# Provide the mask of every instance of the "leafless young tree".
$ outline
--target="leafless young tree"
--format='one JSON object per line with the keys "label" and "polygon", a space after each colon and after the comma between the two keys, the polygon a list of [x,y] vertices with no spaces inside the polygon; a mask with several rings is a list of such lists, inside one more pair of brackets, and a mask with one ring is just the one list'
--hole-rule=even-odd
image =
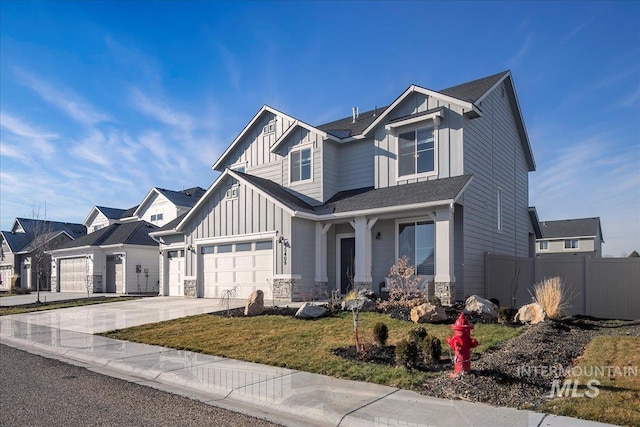
{"label": "leafless young tree", "polygon": [[46,203],[44,206],[34,204],[31,209],[29,219],[33,220],[24,230],[30,242],[31,274],[32,279],[35,276],[37,295],[37,302],[40,302],[39,295],[40,289],[48,289],[51,275],[51,265],[50,256],[47,252],[52,248],[54,233],[53,227],[47,217],[47,212]]}

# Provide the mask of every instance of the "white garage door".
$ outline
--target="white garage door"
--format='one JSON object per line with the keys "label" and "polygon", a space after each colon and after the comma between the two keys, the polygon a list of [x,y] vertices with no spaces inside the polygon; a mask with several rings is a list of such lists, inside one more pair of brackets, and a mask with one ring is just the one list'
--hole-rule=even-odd
{"label": "white garage door", "polygon": [[237,287],[237,298],[246,298],[255,290],[262,289],[266,298],[271,298],[270,286],[267,280],[273,276],[273,243],[270,239],[265,241],[247,242],[200,247],[201,256],[200,263],[204,286],[202,296],[212,298],[221,297],[224,290]]}
{"label": "white garage door", "polygon": [[12,267],[10,266],[0,266],[0,289],[5,290],[6,290],[10,289],[11,285]]}
{"label": "white garage door", "polygon": [[174,250],[168,251],[167,260],[167,277],[169,288],[169,296],[182,296],[184,295],[182,279],[182,274],[184,262],[184,250]]}
{"label": "white garage door", "polygon": [[78,258],[69,258],[60,260],[59,275],[60,291],[86,292],[86,281],[87,261],[85,257],[80,257]]}

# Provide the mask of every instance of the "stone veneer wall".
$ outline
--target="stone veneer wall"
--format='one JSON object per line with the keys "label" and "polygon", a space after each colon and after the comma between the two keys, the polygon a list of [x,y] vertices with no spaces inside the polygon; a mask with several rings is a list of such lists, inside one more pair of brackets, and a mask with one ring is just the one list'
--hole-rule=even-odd
{"label": "stone veneer wall", "polygon": [[192,279],[190,280],[184,280],[184,296],[193,297],[197,297],[197,281]]}
{"label": "stone veneer wall", "polygon": [[357,293],[363,290],[367,290],[372,291],[373,289],[373,287],[372,282],[358,282],[354,283],[355,292]]}
{"label": "stone veneer wall", "polygon": [[300,279],[288,278],[273,278],[272,291],[274,301],[285,301],[289,302],[298,301],[302,301],[303,297],[300,284]]}
{"label": "stone veneer wall", "polygon": [[95,275],[95,274],[88,280],[91,280],[91,283],[89,284],[91,288],[91,292],[95,293],[99,293],[103,292],[102,283],[102,275]]}
{"label": "stone veneer wall", "polygon": [[434,295],[439,298],[442,304],[446,306],[452,306],[455,302],[455,283],[445,282],[436,282],[435,284]]}

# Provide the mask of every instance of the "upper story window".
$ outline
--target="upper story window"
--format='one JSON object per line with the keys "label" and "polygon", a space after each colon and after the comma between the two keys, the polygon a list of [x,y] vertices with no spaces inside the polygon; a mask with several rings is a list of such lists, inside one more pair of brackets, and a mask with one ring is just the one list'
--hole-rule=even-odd
{"label": "upper story window", "polygon": [[579,243],[578,239],[565,239],[564,242],[564,249],[579,249]]}
{"label": "upper story window", "polygon": [[151,215],[151,222],[155,222],[160,221],[163,219],[163,214],[161,213],[157,214],[155,214]]}
{"label": "upper story window", "polygon": [[247,162],[240,162],[232,165],[230,167],[231,170],[243,173],[245,173],[247,165]]}
{"label": "upper story window", "polygon": [[105,226],[103,225],[94,225],[93,228],[93,232],[97,231],[103,228]]}
{"label": "upper story window", "polygon": [[545,251],[549,249],[549,245],[548,247],[549,242],[545,240],[543,241],[539,241],[538,247],[540,251]]}
{"label": "upper story window", "polygon": [[435,149],[434,126],[412,130],[408,132],[403,132],[398,135],[398,176],[401,177],[431,173],[435,173]]}
{"label": "upper story window", "polygon": [[290,152],[290,182],[293,183],[313,180],[312,179],[312,155],[311,148],[305,148]]}
{"label": "upper story window", "polygon": [[271,121],[266,125],[263,127],[263,134],[267,134],[275,132],[275,120],[272,120],[274,121]]}

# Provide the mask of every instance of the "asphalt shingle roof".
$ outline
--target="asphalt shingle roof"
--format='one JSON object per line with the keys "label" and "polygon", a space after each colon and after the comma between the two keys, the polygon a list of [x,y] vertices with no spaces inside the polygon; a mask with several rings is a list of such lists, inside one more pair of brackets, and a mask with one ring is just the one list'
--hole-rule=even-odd
{"label": "asphalt shingle roof", "polygon": [[122,218],[127,211],[127,210],[123,209],[106,207],[100,206],[96,206],[96,210],[97,209],[109,219],[117,220],[118,219]]}
{"label": "asphalt shingle roof", "polygon": [[471,102],[473,103],[483,95],[505,75],[509,71],[504,71],[499,73],[465,83],[441,90],[437,92],[465,101]]}
{"label": "asphalt shingle roof", "polygon": [[13,253],[20,252],[24,248],[30,243],[30,238],[27,234],[23,233],[13,233],[9,231],[3,231],[2,233],[9,247]]}
{"label": "asphalt shingle roof", "polygon": [[324,204],[316,207],[311,206],[278,184],[272,181],[246,174],[238,173],[243,178],[284,204],[292,210],[318,214],[344,213],[354,211],[431,202],[454,199],[471,179],[471,175],[465,175],[377,189],[369,187],[339,192]]}
{"label": "asphalt shingle roof", "polygon": [[149,233],[156,230],[156,226],[145,221],[131,221],[133,222],[116,223],[62,245],[59,249],[64,249],[87,246],[99,246],[121,244],[152,246],[156,246],[159,244],[149,237]]}
{"label": "asphalt shingle roof", "polygon": [[601,226],[599,217],[594,217],[592,218],[572,219],[548,221],[541,221],[540,226],[543,238],[560,238],[586,236],[596,236]]}
{"label": "asphalt shingle roof", "polygon": [[186,190],[180,191],[174,191],[156,187],[157,190],[173,203],[178,206],[189,207],[193,207],[204,193],[207,191],[199,187],[194,187]]}
{"label": "asphalt shingle roof", "polygon": [[82,224],[39,220],[24,218],[15,218],[22,226],[24,230],[27,234],[42,230],[48,232],[66,231],[73,239],[86,234],[86,227]]}
{"label": "asphalt shingle roof", "polygon": [[335,195],[322,206],[315,209],[318,214],[329,213],[339,213],[362,210],[440,201],[454,199],[471,179],[471,175],[464,175],[455,177],[426,181],[376,189],[368,188],[340,192]]}
{"label": "asphalt shingle roof", "polygon": [[270,180],[240,172],[234,171],[237,174],[248,181],[252,184],[293,210],[298,211],[303,211],[313,213],[314,209],[313,207],[290,192],[282,186]]}

